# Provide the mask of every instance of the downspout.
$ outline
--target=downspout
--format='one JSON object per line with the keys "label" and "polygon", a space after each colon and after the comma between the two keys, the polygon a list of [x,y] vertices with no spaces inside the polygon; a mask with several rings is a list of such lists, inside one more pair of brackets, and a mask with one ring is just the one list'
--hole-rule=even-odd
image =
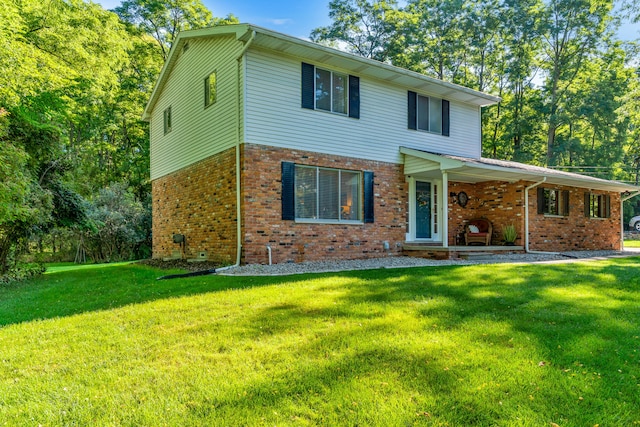
{"label": "downspout", "polygon": [[639,195],[640,195],[640,191],[635,192],[635,193],[623,198],[621,196],[620,205],[620,216],[621,214],[620,223],[621,232],[620,237],[620,241],[621,245],[620,246],[621,250],[624,250],[624,224],[623,207],[623,203],[628,200]]}
{"label": "downspout", "polygon": [[529,249],[529,209],[528,194],[529,190],[538,186],[546,182],[547,178],[545,176],[542,180],[527,187],[526,186],[524,194],[525,200],[525,252],[529,253],[548,254],[552,254],[557,255],[557,252],[535,251]]}
{"label": "downspout", "polygon": [[243,134],[241,127],[241,119],[243,112],[241,105],[241,93],[244,94],[241,86],[242,60],[246,52],[254,40],[257,31],[252,30],[250,38],[244,45],[236,60],[238,64],[237,71],[237,86],[236,91],[237,121],[236,134],[235,157],[236,191],[237,242],[237,246],[236,261],[234,265],[223,267],[215,271],[222,271],[239,266],[241,261],[242,247],[242,234],[241,183],[241,170],[240,147],[242,142]]}

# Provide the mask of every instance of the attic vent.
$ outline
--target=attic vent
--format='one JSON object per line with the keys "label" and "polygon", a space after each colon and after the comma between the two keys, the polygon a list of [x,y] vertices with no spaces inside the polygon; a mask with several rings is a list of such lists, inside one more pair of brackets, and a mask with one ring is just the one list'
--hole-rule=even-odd
{"label": "attic vent", "polygon": [[183,53],[186,52],[189,48],[189,42],[185,42],[185,45],[184,43],[182,51]]}

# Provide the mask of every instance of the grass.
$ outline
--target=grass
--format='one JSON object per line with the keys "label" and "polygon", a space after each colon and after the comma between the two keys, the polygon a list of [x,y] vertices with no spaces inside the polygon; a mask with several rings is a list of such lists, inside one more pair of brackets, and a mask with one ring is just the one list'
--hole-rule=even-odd
{"label": "grass", "polygon": [[596,262],[552,265],[503,265],[380,270],[283,277],[200,277],[156,282],[154,278],[167,273],[137,264],[52,273],[18,286],[0,288],[0,421],[10,425],[291,425],[452,426],[485,425],[546,426],[640,425],[640,258],[626,258]]}
{"label": "grass", "polygon": [[624,243],[624,247],[633,248],[640,248],[640,240],[625,240]]}

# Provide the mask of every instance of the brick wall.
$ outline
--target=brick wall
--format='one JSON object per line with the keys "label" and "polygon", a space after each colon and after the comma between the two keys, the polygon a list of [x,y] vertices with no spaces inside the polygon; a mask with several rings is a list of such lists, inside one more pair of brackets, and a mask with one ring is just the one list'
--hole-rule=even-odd
{"label": "brick wall", "polygon": [[[569,190],[570,204],[569,216],[565,217],[546,216],[537,213],[537,193],[535,187],[529,191],[529,246],[530,250],[551,251],[594,250],[618,250],[620,246],[620,196],[616,193],[608,193],[611,198],[611,217],[606,219],[587,218],[584,214],[584,189],[569,187],[553,186],[556,190]],[[524,245],[525,226],[524,221],[524,189],[532,182],[522,182],[510,183],[493,181],[475,184],[470,184],[451,182],[449,186],[449,192],[465,191],[469,196],[469,203],[463,209],[449,197],[449,245],[464,244],[460,237],[466,223],[472,218],[483,217],[489,219],[493,225],[492,243],[498,245],[503,243],[502,229],[505,225],[514,224],[519,235],[515,245]]]}
{"label": "brick wall", "polygon": [[235,167],[235,149],[230,149],[171,174],[152,181],[153,213],[153,258],[171,257],[173,251],[180,250],[180,245],[173,243],[172,234],[184,234],[186,238],[185,258],[197,258],[200,251],[206,251],[209,259],[226,263],[236,262],[236,190]]}
{"label": "brick wall", "polygon": [[[267,264],[268,260],[267,244],[271,246],[273,263],[312,261],[328,259],[349,259],[379,257],[400,254],[406,231],[407,186],[401,165],[328,155],[311,152],[286,150],[265,146],[246,144],[243,151],[243,204],[244,220],[243,259],[245,263]],[[364,171],[374,171],[374,204],[375,222],[364,224],[312,224],[281,220],[281,165],[283,161],[306,165]],[[389,250],[383,249],[384,242],[388,242]]]}
{"label": "brick wall", "polygon": [[535,189],[530,190],[529,195],[530,212],[529,217],[530,243],[530,249],[545,251],[602,250],[620,250],[621,230],[620,194],[614,193],[595,192],[599,194],[610,194],[610,218],[604,219],[587,218],[584,214],[584,193],[588,190],[569,187],[554,187],[560,190],[569,190],[570,203],[569,216],[565,217],[554,217],[537,214],[537,198]]}
{"label": "brick wall", "polygon": [[464,227],[471,218],[485,218],[491,221],[493,227],[492,244],[497,245],[503,244],[502,230],[504,226],[514,224],[518,235],[515,245],[523,245],[524,225],[524,190],[526,186],[523,182],[512,183],[497,181],[491,181],[475,184],[470,184],[454,182],[449,182],[449,192],[458,193],[464,191],[470,197],[466,207],[461,207],[453,198],[449,196],[449,245],[464,244],[462,233],[464,233]]}

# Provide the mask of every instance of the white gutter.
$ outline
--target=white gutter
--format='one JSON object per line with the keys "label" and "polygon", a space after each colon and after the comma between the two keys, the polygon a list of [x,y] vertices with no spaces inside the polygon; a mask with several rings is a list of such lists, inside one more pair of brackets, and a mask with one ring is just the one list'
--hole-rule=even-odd
{"label": "white gutter", "polygon": [[525,200],[525,252],[529,253],[548,254],[553,254],[557,256],[558,252],[536,251],[529,249],[529,204],[528,199],[529,201],[528,194],[529,190],[538,186],[546,182],[547,178],[545,176],[542,180],[527,187],[526,186],[524,194]]}
{"label": "white gutter", "polygon": [[235,163],[236,185],[236,196],[237,236],[237,246],[236,261],[234,265],[223,267],[215,270],[218,271],[224,271],[239,266],[241,261],[242,247],[242,232],[241,185],[241,176],[240,147],[242,140],[243,134],[241,130],[241,115],[243,112],[240,106],[241,90],[240,83],[242,59],[255,38],[256,31],[252,30],[251,36],[244,46],[236,59],[238,63],[237,74],[236,104],[237,106],[237,126],[236,130]]}
{"label": "white gutter", "polygon": [[624,224],[623,207],[623,203],[628,200],[639,195],[640,195],[640,191],[638,191],[628,196],[623,198],[621,196],[620,205],[620,216],[621,214],[620,223],[621,232],[620,237],[620,246],[621,250],[624,250],[624,228],[625,222]]}

